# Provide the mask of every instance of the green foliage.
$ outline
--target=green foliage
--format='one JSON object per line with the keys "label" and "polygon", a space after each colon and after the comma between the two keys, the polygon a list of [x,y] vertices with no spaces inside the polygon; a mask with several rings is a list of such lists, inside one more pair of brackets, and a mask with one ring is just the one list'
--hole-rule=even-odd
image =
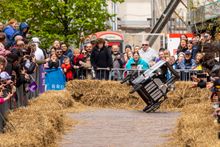
{"label": "green foliage", "polygon": [[[58,39],[66,41],[73,44],[78,44],[80,41],[80,36],[83,31],[85,36],[95,32],[105,30],[110,27],[105,23],[115,15],[113,14],[109,14],[107,10],[107,4],[106,0],[19,0],[15,1],[7,0],[0,0],[0,21],[5,22],[10,19],[13,18],[17,19],[20,22],[26,22],[30,25],[31,29],[31,33],[33,36],[37,36],[41,38],[42,42],[46,45],[51,44],[54,39]],[[123,0],[111,0],[114,2],[123,2]]]}

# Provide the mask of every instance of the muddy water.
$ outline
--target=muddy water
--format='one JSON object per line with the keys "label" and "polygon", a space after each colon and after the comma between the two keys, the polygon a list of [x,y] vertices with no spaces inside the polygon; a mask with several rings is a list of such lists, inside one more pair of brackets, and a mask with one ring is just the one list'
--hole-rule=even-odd
{"label": "muddy water", "polygon": [[99,109],[91,112],[84,112],[76,114],[69,114],[70,117],[81,122],[71,131],[64,135],[63,138],[59,144],[60,147],[152,147],[164,143],[169,139],[164,136],[170,133],[175,126],[175,122],[180,113],[169,112],[167,113],[160,112],[154,113],[146,113],[139,111],[120,110],[112,109]]}

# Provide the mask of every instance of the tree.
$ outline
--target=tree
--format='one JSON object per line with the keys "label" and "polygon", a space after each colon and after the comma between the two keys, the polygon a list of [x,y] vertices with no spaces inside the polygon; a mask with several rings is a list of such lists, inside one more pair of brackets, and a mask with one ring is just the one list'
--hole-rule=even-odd
{"label": "tree", "polygon": [[[31,27],[31,31],[32,35],[41,37],[42,42],[47,44],[52,42],[52,40],[57,39],[68,41],[68,42],[77,44],[80,40],[80,36],[82,32],[86,35],[109,28],[106,22],[114,16],[114,14],[109,14],[107,10],[107,0],[45,0],[19,0],[15,1],[7,0],[0,0],[0,20],[4,21],[11,18],[15,18],[21,22],[27,22]],[[123,0],[113,0],[113,2],[123,2]]]}

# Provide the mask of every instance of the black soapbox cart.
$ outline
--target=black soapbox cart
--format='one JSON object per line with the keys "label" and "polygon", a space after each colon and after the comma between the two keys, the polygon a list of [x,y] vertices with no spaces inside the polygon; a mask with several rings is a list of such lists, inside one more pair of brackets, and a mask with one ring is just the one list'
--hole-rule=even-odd
{"label": "black soapbox cart", "polygon": [[143,110],[145,112],[153,112],[157,110],[160,106],[161,103],[167,98],[166,96],[167,94],[173,87],[174,82],[179,79],[179,75],[177,71],[175,71],[169,63],[164,61],[160,61],[154,65],[147,70],[140,73],[141,72],[137,70],[131,71],[129,71],[129,74],[122,80],[122,84],[127,82],[128,84],[132,86],[132,90],[129,92],[132,93],[137,92],[143,100],[147,105]]}

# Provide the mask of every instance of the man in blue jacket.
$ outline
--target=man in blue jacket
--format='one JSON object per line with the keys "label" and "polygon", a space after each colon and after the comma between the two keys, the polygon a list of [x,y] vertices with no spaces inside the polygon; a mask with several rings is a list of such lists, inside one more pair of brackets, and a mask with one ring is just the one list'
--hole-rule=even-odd
{"label": "man in blue jacket", "polygon": [[68,45],[65,43],[61,43],[61,45],[60,45],[63,52],[63,55],[69,57],[71,60],[73,57],[73,53],[71,49],[68,49]]}

